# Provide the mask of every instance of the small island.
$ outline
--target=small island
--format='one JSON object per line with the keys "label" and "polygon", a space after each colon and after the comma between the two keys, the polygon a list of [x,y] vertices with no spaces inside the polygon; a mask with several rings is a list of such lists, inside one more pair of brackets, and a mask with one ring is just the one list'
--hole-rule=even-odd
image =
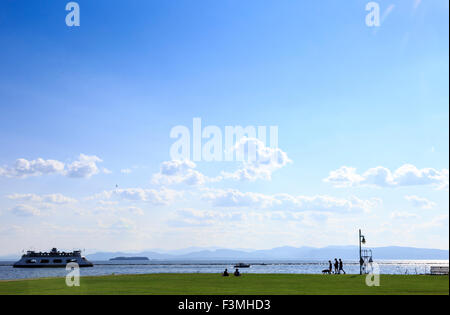
{"label": "small island", "polygon": [[136,260],[143,261],[143,260],[147,261],[150,259],[147,257],[117,257],[109,259],[111,261],[116,261],[121,260],[119,261],[128,260]]}

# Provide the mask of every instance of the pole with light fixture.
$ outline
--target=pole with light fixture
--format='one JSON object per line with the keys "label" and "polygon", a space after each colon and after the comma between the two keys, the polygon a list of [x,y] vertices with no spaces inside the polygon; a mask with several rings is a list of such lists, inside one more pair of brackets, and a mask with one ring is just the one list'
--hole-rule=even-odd
{"label": "pole with light fixture", "polygon": [[365,244],[366,242],[364,235],[361,234],[361,229],[359,229],[359,247],[360,265],[360,275],[362,275],[363,271],[362,272],[362,267],[364,262],[362,256],[362,248],[361,244]]}

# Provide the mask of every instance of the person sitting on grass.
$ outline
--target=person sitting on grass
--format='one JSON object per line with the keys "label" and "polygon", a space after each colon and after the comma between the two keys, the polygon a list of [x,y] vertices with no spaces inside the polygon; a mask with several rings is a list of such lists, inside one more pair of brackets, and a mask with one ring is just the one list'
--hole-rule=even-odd
{"label": "person sitting on grass", "polygon": [[229,275],[228,271],[226,268],[222,275],[224,277],[228,277]]}
{"label": "person sitting on grass", "polygon": [[240,273],[238,269],[236,267],[235,273],[234,271],[234,276],[239,277],[240,275]]}

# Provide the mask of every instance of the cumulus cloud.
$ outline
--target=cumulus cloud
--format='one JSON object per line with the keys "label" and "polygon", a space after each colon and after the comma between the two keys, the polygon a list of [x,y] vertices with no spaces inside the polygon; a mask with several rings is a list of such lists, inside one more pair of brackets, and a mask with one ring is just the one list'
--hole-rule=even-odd
{"label": "cumulus cloud", "polygon": [[74,178],[88,178],[94,175],[99,173],[99,169],[96,163],[102,162],[102,160],[96,156],[91,156],[80,154],[79,158],[75,161],[67,166],[66,176]]}
{"label": "cumulus cloud", "polygon": [[68,197],[58,193],[56,194],[48,194],[44,195],[30,194],[12,194],[7,196],[7,198],[12,200],[27,201],[40,203],[42,202],[56,204],[68,204],[77,202],[77,200],[73,198]]}
{"label": "cumulus cloud", "polygon": [[160,172],[154,175],[152,181],[153,183],[161,185],[181,184],[194,185],[200,185],[205,183],[209,179],[201,173],[195,169],[197,164],[189,160],[173,160],[161,163]]}
{"label": "cumulus cloud", "polygon": [[32,206],[24,204],[20,204],[12,208],[11,211],[14,215],[25,217],[38,216],[41,214],[40,210]]}
{"label": "cumulus cloud", "polygon": [[176,211],[174,217],[167,222],[172,226],[179,227],[202,227],[209,226],[216,227],[220,225],[230,226],[230,224],[251,224],[257,222],[263,223],[269,221],[298,222],[310,226],[316,226],[327,221],[330,215],[329,213],[303,212],[281,211],[267,211],[263,212],[259,211],[214,211],[206,210],[185,209]]}
{"label": "cumulus cloud", "polygon": [[375,198],[370,200],[362,200],[353,196],[347,199],[337,198],[325,195],[307,196],[294,196],[287,194],[283,194],[267,195],[259,193],[249,192],[243,192],[231,189],[224,190],[218,189],[214,190],[210,189],[203,193],[202,198],[210,202],[215,206],[220,207],[242,207],[277,210],[277,209],[297,211],[312,211],[335,212],[345,213],[360,212],[367,212],[381,203],[381,200]]}
{"label": "cumulus cloud", "polygon": [[197,165],[193,162],[189,160],[174,160],[163,162],[160,168],[160,172],[153,176],[152,183],[160,185],[184,184],[191,185],[202,185],[206,183],[217,182],[228,179],[246,181],[254,181],[259,179],[270,180],[273,172],[283,167],[292,162],[284,151],[278,148],[274,148],[266,147],[262,141],[252,138],[243,137],[231,150],[236,153],[237,160],[243,165],[234,172],[222,172],[219,176],[213,177],[209,177],[196,170]]}
{"label": "cumulus cloud", "polygon": [[334,186],[339,187],[345,187],[352,186],[356,183],[361,183],[364,179],[364,178],[356,173],[356,168],[344,166],[337,170],[331,171],[329,175],[330,176],[323,180],[326,182],[332,183]]}
{"label": "cumulus cloud", "polygon": [[[77,160],[67,165],[65,163],[55,160],[45,160],[41,158],[34,160],[29,160],[21,158],[16,160],[15,164],[12,166],[8,166],[0,167],[0,176],[12,178],[24,178],[32,176],[39,176],[44,175],[57,174],[75,178],[88,178],[99,173],[99,169],[97,163],[102,162],[102,160],[95,156],[89,156],[81,153]],[[104,169],[105,174],[109,172],[108,170]]]}
{"label": "cumulus cloud", "polygon": [[414,219],[418,218],[418,215],[414,214],[415,213],[403,212],[397,212],[399,211],[391,213],[390,218],[394,220],[407,220]]}
{"label": "cumulus cloud", "polygon": [[208,189],[203,193],[202,197],[203,199],[212,202],[213,206],[226,207],[251,207],[266,208],[273,204],[274,200],[273,196],[265,195],[260,193],[246,192],[242,192],[237,190],[231,189],[224,190],[220,189]]}
{"label": "cumulus cloud", "polygon": [[42,175],[59,173],[63,173],[64,169],[64,163],[54,160],[45,160],[41,158],[34,160],[28,160],[21,158],[17,159],[14,165],[10,167],[0,167],[0,176],[9,177],[13,177],[24,178],[30,176],[37,176]]}
{"label": "cumulus cloud", "polygon": [[55,210],[57,207],[65,205],[71,205],[78,202],[76,199],[62,195],[62,194],[57,193],[55,194],[46,194],[42,195],[34,194],[15,194],[7,195],[6,198],[16,201],[21,203],[11,209],[12,213],[18,216],[33,216],[48,215],[52,212],[48,212],[48,210]]}
{"label": "cumulus cloud", "polygon": [[221,172],[224,179],[232,179],[246,181],[254,181],[259,179],[270,180],[273,172],[283,167],[292,162],[284,151],[278,148],[271,148],[266,146],[263,142],[255,138],[242,137],[233,149],[236,152],[236,156],[240,156],[243,160],[243,167],[234,172],[230,173],[226,172]]}
{"label": "cumulus cloud", "polygon": [[448,189],[449,175],[449,169],[444,169],[440,171],[432,168],[419,169],[413,165],[409,164],[405,164],[393,172],[386,168],[381,166],[369,169],[361,175],[357,174],[356,169],[351,167],[344,166],[337,170],[331,171],[328,177],[323,180],[337,187],[367,186],[384,187],[394,187],[420,185],[433,185],[440,189]]}
{"label": "cumulus cloud", "polygon": [[117,204],[110,204],[106,203],[101,206],[96,207],[95,210],[96,213],[112,213],[117,214],[128,213],[141,216],[145,214],[142,208],[134,206],[130,206],[120,207],[115,205]]}
{"label": "cumulus cloud", "polygon": [[135,188],[128,188],[124,189],[117,189],[103,192],[92,197],[89,199],[110,199],[114,197],[125,200],[134,201],[141,201],[148,202],[155,205],[167,205],[173,202],[181,193],[174,190],[166,189],[157,190],[153,189]]}
{"label": "cumulus cloud", "polygon": [[175,218],[169,221],[168,223],[173,226],[179,227],[188,226],[202,226],[215,225],[221,223],[233,221],[240,221],[244,218],[245,214],[238,212],[229,212],[207,211],[191,209],[182,209],[175,212]]}
{"label": "cumulus cloud", "polygon": [[405,196],[405,199],[409,201],[413,204],[413,206],[424,209],[430,209],[437,205],[433,202],[425,198],[423,198],[413,195],[409,195],[411,196]]}

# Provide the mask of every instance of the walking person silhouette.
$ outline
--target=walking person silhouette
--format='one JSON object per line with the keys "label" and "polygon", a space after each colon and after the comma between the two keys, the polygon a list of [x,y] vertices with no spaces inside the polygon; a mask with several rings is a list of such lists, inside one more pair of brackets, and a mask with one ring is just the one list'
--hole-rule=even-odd
{"label": "walking person silhouette", "polygon": [[341,259],[339,259],[339,273],[342,271],[345,275],[346,273],[343,268],[343,263]]}

